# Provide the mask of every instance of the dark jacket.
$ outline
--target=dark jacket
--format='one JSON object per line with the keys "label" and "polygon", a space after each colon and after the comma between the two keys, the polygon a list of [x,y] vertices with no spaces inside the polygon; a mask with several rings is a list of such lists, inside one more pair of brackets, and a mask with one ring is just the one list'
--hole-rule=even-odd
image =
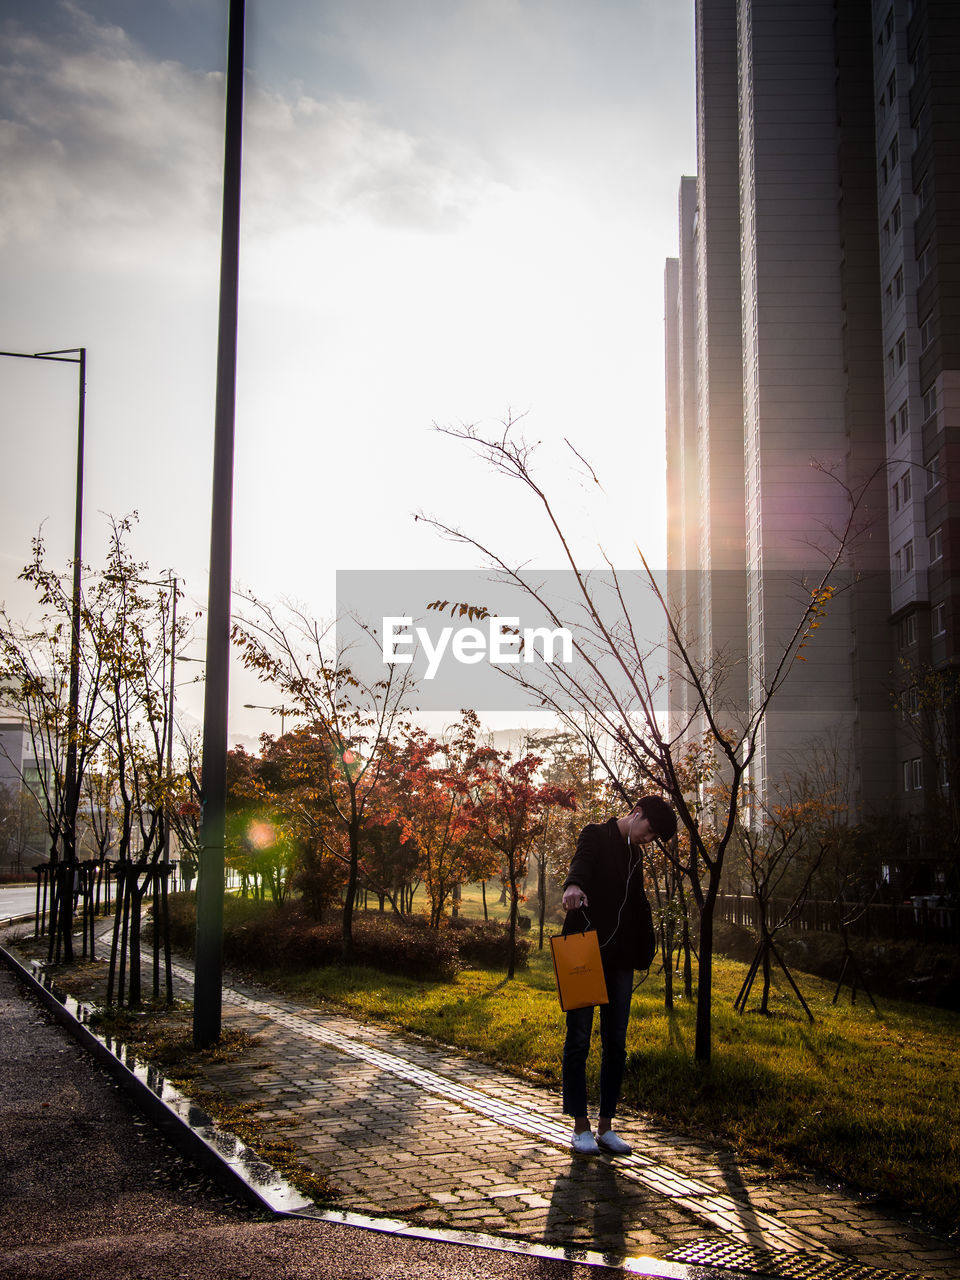
{"label": "dark jacket", "polygon": [[647,970],[656,952],[656,942],[651,910],[643,888],[642,846],[629,846],[618,830],[616,817],[604,823],[588,825],[581,831],[564,889],[574,884],[585,892],[588,906],[567,913],[562,931],[564,935],[590,928],[596,928],[604,966]]}

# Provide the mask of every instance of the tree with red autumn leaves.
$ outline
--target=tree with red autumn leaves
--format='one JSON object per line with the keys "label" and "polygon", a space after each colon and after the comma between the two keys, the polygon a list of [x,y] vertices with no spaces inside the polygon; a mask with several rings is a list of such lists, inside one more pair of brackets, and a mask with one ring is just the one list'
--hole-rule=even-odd
{"label": "tree with red autumn leaves", "polygon": [[501,858],[510,901],[509,933],[510,937],[508,979],[514,978],[518,908],[531,847],[541,832],[549,809],[555,805],[572,810],[577,806],[573,792],[555,784],[535,780],[544,758],[530,752],[513,762],[510,752],[501,752],[492,747],[478,747],[468,763],[469,796],[465,809],[465,820],[486,845],[497,852]]}
{"label": "tree with red autumn leaves", "polygon": [[395,799],[392,815],[408,838],[416,843],[423,884],[430,899],[430,926],[437,929],[457,885],[488,876],[500,859],[489,843],[480,839],[471,817],[473,802],[472,784],[477,752],[478,717],[474,711],[464,711],[460,721],[447,736],[437,740],[418,728],[407,734],[387,767]]}

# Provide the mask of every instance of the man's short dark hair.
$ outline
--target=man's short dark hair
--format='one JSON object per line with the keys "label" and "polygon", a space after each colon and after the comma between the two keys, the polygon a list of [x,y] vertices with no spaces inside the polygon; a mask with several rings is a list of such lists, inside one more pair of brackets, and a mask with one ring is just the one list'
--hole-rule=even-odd
{"label": "man's short dark hair", "polygon": [[677,821],[674,809],[659,795],[648,795],[637,798],[632,809],[641,809],[644,817],[649,823],[656,836],[663,841],[667,841],[673,838],[677,830]]}

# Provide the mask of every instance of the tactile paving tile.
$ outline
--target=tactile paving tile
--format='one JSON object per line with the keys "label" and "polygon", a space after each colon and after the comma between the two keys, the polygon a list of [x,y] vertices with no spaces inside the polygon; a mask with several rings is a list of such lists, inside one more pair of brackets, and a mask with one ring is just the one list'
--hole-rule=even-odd
{"label": "tactile paving tile", "polygon": [[899,1272],[877,1269],[857,1263],[802,1253],[785,1253],[769,1250],[759,1250],[725,1241],[699,1241],[676,1249],[665,1255],[665,1260],[700,1266],[735,1269],[751,1274],[783,1280],[924,1280],[918,1272]]}

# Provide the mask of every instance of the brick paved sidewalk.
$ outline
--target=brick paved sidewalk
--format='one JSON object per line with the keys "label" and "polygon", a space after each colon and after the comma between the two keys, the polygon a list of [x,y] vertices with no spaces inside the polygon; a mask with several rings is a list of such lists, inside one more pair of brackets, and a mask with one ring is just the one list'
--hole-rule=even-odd
{"label": "brick paved sidewalk", "polygon": [[[339,1211],[389,1217],[443,1229],[485,1233],[621,1256],[684,1257],[685,1261],[747,1266],[730,1248],[775,1251],[783,1269],[773,1273],[805,1280],[869,1280],[869,1267],[941,1280],[960,1278],[960,1251],[908,1218],[887,1217],[870,1200],[809,1178],[778,1181],[709,1145],[665,1132],[626,1112],[618,1116],[618,1130],[634,1144],[632,1157],[575,1157],[569,1150],[570,1121],[561,1113],[558,1092],[525,1082],[447,1048],[326,1009],[312,1009],[227,976],[224,983],[223,1023],[257,1037],[238,1061],[204,1063],[196,1088],[213,1090],[231,1102],[253,1106],[268,1135],[293,1142],[302,1163],[329,1177],[342,1190]],[[178,996],[191,995],[192,970],[176,966]]]}
{"label": "brick paved sidewalk", "polygon": [[[302,1153],[303,1162],[329,1174],[344,1192],[339,1208],[455,1229],[485,1232],[618,1254],[662,1257],[684,1246],[731,1243],[764,1249],[841,1258],[869,1267],[918,1273],[933,1280],[960,1278],[960,1252],[911,1221],[886,1218],[870,1201],[810,1179],[774,1181],[725,1152],[653,1128],[638,1117],[623,1115],[617,1127],[634,1145],[632,1158],[575,1157],[567,1146],[570,1127],[555,1092],[522,1081],[448,1049],[325,1010],[310,1009],[269,993],[233,982],[224,992],[224,1025],[241,1027],[258,1037],[239,1064],[210,1064],[206,1082],[238,1102],[253,1104],[264,1122],[296,1122],[282,1131]],[[177,975],[187,985],[192,975],[183,968]]]}

